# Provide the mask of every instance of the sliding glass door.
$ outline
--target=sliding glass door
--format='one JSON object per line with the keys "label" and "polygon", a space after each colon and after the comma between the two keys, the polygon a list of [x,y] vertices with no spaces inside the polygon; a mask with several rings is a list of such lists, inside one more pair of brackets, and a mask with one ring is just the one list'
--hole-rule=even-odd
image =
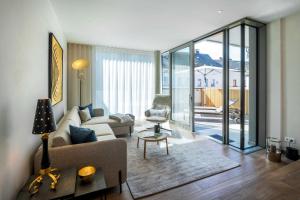
{"label": "sliding glass door", "polygon": [[194,44],[194,64],[194,111],[195,131],[204,135],[208,135],[216,140],[223,142],[224,135],[223,134],[223,114],[224,108],[223,104],[224,96],[224,84],[223,80],[224,72],[224,61],[223,57],[224,51],[223,52],[224,45],[223,40],[224,34],[222,32],[206,38],[199,41]]}
{"label": "sliding glass door", "polygon": [[256,91],[257,83],[257,28],[242,24],[237,26],[231,27],[223,31],[204,38],[194,43],[194,113],[195,131],[200,134],[209,136],[215,140],[225,143],[240,149],[245,149],[257,145],[257,122],[256,117],[257,103],[257,95]]}
{"label": "sliding glass door", "polygon": [[176,50],[172,53],[172,63],[171,67],[172,75],[172,114],[171,118],[178,123],[186,126],[190,127],[190,106],[191,74],[190,50],[190,47],[183,47],[183,48]]}
{"label": "sliding glass door", "polygon": [[229,144],[240,149],[244,149],[255,146],[257,145],[256,112],[257,93],[256,95],[257,75],[257,36],[256,29],[257,28],[245,25],[240,25],[229,30],[229,75],[228,79],[229,83],[229,133]]}
{"label": "sliding glass door", "polygon": [[[170,82],[170,93],[172,101],[171,119],[180,124],[188,125],[196,134],[205,135],[209,137],[242,150],[260,144],[264,144],[263,140],[258,141],[258,131],[263,132],[263,128],[259,128],[258,112],[259,91],[258,82],[263,82],[261,74],[266,73],[260,68],[264,66],[264,60],[259,61],[257,56],[264,57],[264,44],[259,44],[259,38],[264,38],[265,31],[261,27],[265,26],[257,22],[252,22],[247,19],[246,20],[234,23],[222,29],[187,43],[187,45],[175,48],[162,55],[162,68],[163,84],[162,92],[167,94],[168,84]],[[168,75],[170,75],[170,80],[167,79]],[[260,72],[260,76],[256,75]]]}
{"label": "sliding glass door", "polygon": [[257,91],[256,93],[257,84],[257,30],[255,27],[245,26],[245,51],[244,55],[245,59],[245,69],[244,74],[245,86],[244,84],[245,92],[245,106],[244,111],[245,109],[244,130],[244,148],[252,147],[257,145],[257,127],[256,123],[257,119],[257,111],[256,113],[257,107]]}
{"label": "sliding glass door", "polygon": [[229,144],[237,148],[241,148],[241,136],[242,136],[241,132],[242,128],[241,119],[241,27],[239,26],[229,30],[229,53],[228,70],[229,78],[228,76],[229,86],[229,100],[228,98],[229,116]]}

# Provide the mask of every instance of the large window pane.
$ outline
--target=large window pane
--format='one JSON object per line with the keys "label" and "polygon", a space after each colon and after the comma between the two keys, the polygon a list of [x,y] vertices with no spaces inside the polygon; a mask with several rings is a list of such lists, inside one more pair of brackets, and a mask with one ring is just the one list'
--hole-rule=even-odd
{"label": "large window pane", "polygon": [[190,49],[191,48],[187,47],[185,48],[177,51],[173,53],[172,62],[172,119],[180,123],[187,125],[189,125],[190,111],[189,107],[190,88],[190,80],[191,82],[190,74]]}
{"label": "large window pane", "polygon": [[195,131],[212,137],[222,142],[223,138],[223,133],[222,129],[223,125],[223,93],[224,95],[223,86],[223,61],[224,63],[223,54],[223,33],[220,33],[213,36],[204,39],[196,43],[195,44],[195,54],[194,85],[194,107]]}
{"label": "large window pane", "polygon": [[169,87],[170,82],[170,78],[169,61],[169,53],[165,53],[161,55],[162,72],[161,82],[162,84],[162,94],[164,94],[168,95],[170,92],[170,85]]}
{"label": "large window pane", "polygon": [[240,96],[241,98],[241,27],[239,26],[234,28],[230,29],[229,34],[229,87],[229,144],[230,144],[236,147],[241,148],[240,144],[241,132],[241,111],[240,109],[241,105],[241,101]]}
{"label": "large window pane", "polygon": [[256,59],[256,41],[257,43],[256,36],[256,28],[248,26],[245,26],[245,123],[244,128],[245,138],[245,148],[253,146],[256,146],[256,64],[257,66]]}

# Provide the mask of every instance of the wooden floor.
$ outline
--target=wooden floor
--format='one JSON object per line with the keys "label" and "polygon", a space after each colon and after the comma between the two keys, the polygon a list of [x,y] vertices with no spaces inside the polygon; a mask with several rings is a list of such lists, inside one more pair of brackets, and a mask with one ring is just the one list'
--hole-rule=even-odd
{"label": "wooden floor", "polygon": [[[264,150],[259,151],[251,154],[245,155],[234,150],[229,147],[213,142],[208,142],[223,155],[235,161],[239,162],[241,166],[237,168],[200,180],[151,196],[142,199],[149,200],[200,200],[198,199],[209,200],[211,199],[216,200],[236,200],[247,199],[255,200],[259,199],[268,200],[280,199],[289,200],[300,200],[300,162],[292,162],[285,160],[281,163],[274,163],[267,160]],[[119,188],[115,188],[108,191],[107,199],[112,200],[131,200],[132,198],[126,183],[123,186],[123,193],[118,193]],[[191,136],[196,139],[198,136]]]}

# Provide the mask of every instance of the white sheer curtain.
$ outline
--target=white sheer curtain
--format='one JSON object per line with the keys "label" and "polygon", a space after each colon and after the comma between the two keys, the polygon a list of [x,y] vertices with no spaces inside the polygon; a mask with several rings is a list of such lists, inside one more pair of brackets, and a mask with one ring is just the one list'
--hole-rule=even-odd
{"label": "white sheer curtain", "polygon": [[138,120],[144,117],[144,111],[151,106],[154,95],[154,89],[155,85],[154,78],[155,73],[154,60],[154,53],[152,52],[132,50],[98,46],[93,48],[93,75],[92,90],[94,107],[99,107],[104,108],[106,114],[115,113],[131,113],[135,115]]}

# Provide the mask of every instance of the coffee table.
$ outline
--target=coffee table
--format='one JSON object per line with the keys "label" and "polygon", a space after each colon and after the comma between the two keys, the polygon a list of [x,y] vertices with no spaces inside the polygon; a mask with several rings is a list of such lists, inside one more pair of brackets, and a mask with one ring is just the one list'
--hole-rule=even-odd
{"label": "coffee table", "polygon": [[137,148],[139,148],[139,141],[142,140],[144,141],[144,159],[146,159],[147,142],[156,142],[158,145],[160,141],[165,141],[166,143],[166,147],[167,155],[169,154],[168,147],[168,140],[167,142],[168,135],[167,133],[161,132],[160,135],[158,135],[156,136],[153,130],[146,130],[139,132],[137,135],[138,138],[137,143]]}

